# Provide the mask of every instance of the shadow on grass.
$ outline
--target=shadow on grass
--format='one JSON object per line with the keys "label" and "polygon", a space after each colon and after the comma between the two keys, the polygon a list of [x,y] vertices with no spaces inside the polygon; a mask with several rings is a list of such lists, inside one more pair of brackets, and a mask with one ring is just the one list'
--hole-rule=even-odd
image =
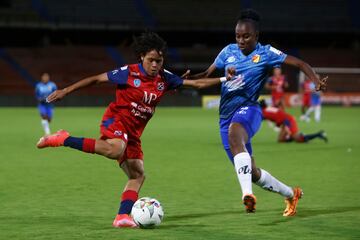
{"label": "shadow on grass", "polygon": [[295,219],[302,219],[314,217],[324,215],[332,215],[336,214],[349,212],[360,211],[360,206],[355,206],[351,207],[334,207],[330,209],[315,209],[303,208],[298,212],[296,216],[292,217],[284,217],[280,219],[266,223],[259,224],[259,225],[264,226],[271,226],[283,223],[289,222]]}

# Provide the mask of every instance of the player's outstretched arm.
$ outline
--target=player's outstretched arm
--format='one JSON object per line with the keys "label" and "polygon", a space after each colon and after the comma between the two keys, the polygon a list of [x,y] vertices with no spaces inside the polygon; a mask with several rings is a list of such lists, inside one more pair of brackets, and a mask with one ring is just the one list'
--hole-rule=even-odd
{"label": "player's outstretched arm", "polygon": [[208,69],[203,72],[192,75],[190,74],[190,70],[186,70],[188,71],[186,73],[182,75],[182,78],[191,79],[197,79],[206,78],[210,76],[216,69],[215,65],[213,64],[209,66]]}
{"label": "player's outstretched arm", "polygon": [[297,67],[306,74],[306,76],[316,84],[316,89],[317,91],[326,90],[327,82],[327,75],[325,78],[319,79],[315,72],[309,64],[293,56],[289,55],[285,58],[285,59],[284,63],[290,65]]}
{"label": "player's outstretched arm", "polygon": [[109,81],[107,75],[107,73],[103,73],[101,74],[92,76],[81,80],[63,89],[57,90],[55,91],[47,97],[46,101],[50,103],[56,101],[60,100],[67,95],[72,92],[85,87]]}
{"label": "player's outstretched arm", "polygon": [[[226,77],[212,78],[202,78],[194,80],[192,80],[184,79],[183,86],[188,87],[190,87],[200,89],[210,87],[226,81],[228,81],[235,77],[236,72],[235,68],[230,67],[227,71],[227,75]],[[184,74],[181,76],[184,77],[188,72],[189,74],[189,70]]]}
{"label": "player's outstretched arm", "polygon": [[199,89],[210,87],[222,83],[220,82],[226,81],[226,78],[224,77],[222,78],[203,78],[195,80],[190,80],[184,79],[183,82],[183,86],[186,87],[190,87],[194,88]]}

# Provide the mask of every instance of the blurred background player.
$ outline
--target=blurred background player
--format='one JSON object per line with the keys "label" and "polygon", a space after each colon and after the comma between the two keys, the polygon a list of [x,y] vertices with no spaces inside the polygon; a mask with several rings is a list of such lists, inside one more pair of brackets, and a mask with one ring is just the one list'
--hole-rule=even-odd
{"label": "blurred background player", "polygon": [[54,82],[50,81],[50,77],[48,73],[42,73],[40,82],[36,84],[35,91],[36,98],[38,102],[38,109],[42,119],[41,124],[43,128],[46,135],[49,135],[51,131],[50,132],[50,127],[49,125],[52,119],[53,113],[53,108],[54,108],[53,104],[47,102],[46,99],[50,94],[54,92],[57,88],[56,84]]}
{"label": "blurred background player", "polygon": [[221,80],[226,82],[226,78],[217,78],[192,81],[183,79],[163,69],[163,64],[167,49],[167,44],[160,36],[152,32],[146,32],[134,39],[134,50],[140,63],[126,65],[114,70],[83,79],[63,89],[57,90],[46,99],[50,102],[60,100],[67,95],[76,90],[95,84],[110,82],[116,84],[116,100],[109,104],[103,116],[100,129],[101,135],[100,139],[84,138],[71,136],[66,130],[60,130],[55,134],[42,137],[37,144],[38,148],[65,146],[88,153],[95,153],[116,161],[128,177],[121,199],[119,210],[113,222],[113,227],[136,227],[135,223],[129,215],[133,205],[138,198],[138,194],[145,180],[143,160],[143,153],[140,138],[147,123],[155,112],[155,108],[166,92],[185,86],[199,88],[208,87],[219,84]]}
{"label": "blurred background player", "polygon": [[280,127],[280,131],[278,137],[278,142],[284,143],[285,142],[290,142],[294,141],[300,143],[304,143],[308,142],[313,139],[318,138],[324,140],[326,143],[328,140],[324,131],[320,131],[316,133],[312,134],[304,134],[299,131],[295,117],[286,112],[279,108],[268,106],[264,100],[260,100],[260,105],[262,109],[263,119],[268,120],[274,122],[276,126]]}
{"label": "blurred background player", "polygon": [[302,116],[301,114],[300,120],[307,121],[309,121],[310,120],[305,117],[305,113],[308,108],[311,107],[311,93],[313,92],[314,88],[313,82],[310,79],[306,78],[302,84],[301,82],[300,88],[300,92],[302,100],[301,111]]}
{"label": "blurred background player", "polygon": [[313,84],[311,84],[310,88],[312,89],[311,96],[311,106],[306,110],[305,114],[301,116],[301,119],[307,121],[305,122],[309,122],[311,118],[310,117],[311,113],[314,112],[314,118],[316,122],[320,122],[321,118],[321,92],[315,90],[315,85]]}
{"label": "blurred background player", "polygon": [[273,74],[265,85],[265,88],[271,91],[272,102],[272,106],[284,109],[285,108],[284,97],[285,89],[289,87],[289,85],[285,77],[286,76],[282,74],[282,70],[281,67],[277,67],[273,68]]}
{"label": "blurred background player", "polygon": [[214,61],[205,72],[189,76],[189,78],[197,78],[208,77],[217,69],[225,70],[225,72],[231,73],[232,79],[222,84],[221,91],[220,110],[220,132],[224,148],[229,158],[234,165],[235,171],[241,187],[243,204],[247,213],[254,213],[256,209],[256,198],[253,193],[252,182],[263,188],[280,194],[285,197],[286,207],[282,216],[292,216],[296,214],[296,208],[298,201],[302,195],[302,190],[298,187],[293,188],[281,182],[263,169],[257,168],[252,153],[251,139],[259,129],[261,125],[262,117],[261,109],[257,101],[261,90],[267,80],[267,75],[270,69],[283,63],[297,67],[306,74],[308,78],[317,83],[317,90],[321,90],[326,88],[326,79],[319,80],[313,70],[307,63],[295,57],[288,55],[269,45],[262,45],[258,42],[260,17],[257,12],[251,9],[247,9],[242,11],[236,23],[235,30],[235,35],[236,43],[230,44],[223,48]]}

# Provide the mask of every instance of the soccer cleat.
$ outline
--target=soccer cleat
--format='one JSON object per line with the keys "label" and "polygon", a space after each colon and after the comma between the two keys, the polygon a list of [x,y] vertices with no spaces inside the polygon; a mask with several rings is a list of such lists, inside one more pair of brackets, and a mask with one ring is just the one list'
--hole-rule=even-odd
{"label": "soccer cleat", "polygon": [[296,210],[298,202],[298,200],[302,197],[303,193],[302,189],[298,187],[295,187],[293,190],[294,195],[292,196],[294,197],[285,199],[286,207],[286,208],[283,213],[283,216],[287,217],[288,216],[293,216],[296,214]]}
{"label": "soccer cleat", "polygon": [[248,194],[243,197],[243,204],[245,205],[245,209],[247,213],[255,213],[256,209],[256,197],[252,194]]}
{"label": "soccer cleat", "polygon": [[120,228],[136,228],[137,226],[137,225],[132,218],[127,214],[117,214],[117,215],[113,222],[113,227]]}
{"label": "soccer cleat", "polygon": [[37,144],[37,148],[38,148],[55,147],[63,146],[64,142],[64,140],[70,136],[70,135],[67,131],[63,130],[60,130],[55,133],[56,134],[47,135],[43,137],[41,137]]}
{"label": "soccer cleat", "polygon": [[321,129],[319,136],[322,140],[324,140],[325,143],[329,142],[328,141],[327,134],[322,130]]}

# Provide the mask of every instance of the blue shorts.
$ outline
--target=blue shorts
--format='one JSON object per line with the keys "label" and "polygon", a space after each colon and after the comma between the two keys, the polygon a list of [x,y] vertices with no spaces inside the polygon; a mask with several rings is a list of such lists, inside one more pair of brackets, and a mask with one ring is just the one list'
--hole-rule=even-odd
{"label": "blue shorts", "polygon": [[312,94],[311,98],[311,102],[312,106],[322,105],[321,104],[321,96],[318,94]]}
{"label": "blue shorts", "polygon": [[220,119],[220,132],[223,146],[229,158],[233,162],[233,157],[231,152],[229,143],[228,138],[229,127],[231,123],[235,122],[236,123],[240,123],[245,129],[248,135],[248,141],[246,144],[246,148],[250,155],[252,155],[251,139],[256,133],[259,129],[261,125],[262,119],[262,115],[260,107],[257,105],[253,105],[251,106],[241,107],[236,110],[232,116],[226,119]]}
{"label": "blue shorts", "polygon": [[53,106],[54,105],[50,104],[39,103],[38,106],[38,108],[40,115],[48,118],[51,119],[53,115]]}

